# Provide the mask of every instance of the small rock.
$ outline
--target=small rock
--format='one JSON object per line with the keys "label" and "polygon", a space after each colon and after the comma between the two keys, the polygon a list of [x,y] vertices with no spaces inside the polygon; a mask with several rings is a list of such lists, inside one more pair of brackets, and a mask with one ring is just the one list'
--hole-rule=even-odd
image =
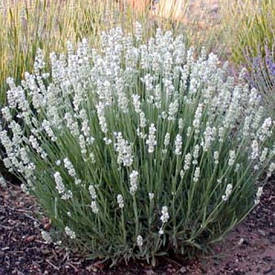
{"label": "small rock", "polygon": [[239,246],[243,244],[244,243],[244,239],[242,238],[241,237],[238,243]]}
{"label": "small rock", "polygon": [[265,237],[266,235],[266,234],[263,230],[259,229],[258,228],[258,232],[261,236]]}
{"label": "small rock", "polygon": [[50,254],[50,250],[46,249],[42,249],[41,251],[43,255],[47,255]]}
{"label": "small rock", "polygon": [[25,238],[25,242],[29,243],[30,242],[34,241],[35,237],[36,236],[31,235],[33,236],[27,236],[29,237]]}
{"label": "small rock", "polygon": [[49,230],[51,226],[51,225],[50,221],[48,224],[47,222],[44,226],[45,231],[46,230]]}
{"label": "small rock", "polygon": [[145,273],[147,275],[155,275],[156,274],[151,268],[150,270],[146,270]]}
{"label": "small rock", "polygon": [[187,270],[185,266],[182,266],[179,271],[179,273],[182,273],[183,274],[187,272]]}

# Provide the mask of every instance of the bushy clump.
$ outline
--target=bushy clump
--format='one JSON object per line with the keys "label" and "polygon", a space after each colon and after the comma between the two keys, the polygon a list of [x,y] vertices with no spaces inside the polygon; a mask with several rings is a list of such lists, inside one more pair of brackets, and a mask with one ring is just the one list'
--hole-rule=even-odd
{"label": "bushy clump", "polygon": [[184,38],[180,36],[174,38],[172,33],[158,30],[155,37],[150,39],[147,44],[142,44],[140,24],[136,24],[136,36],[124,34],[119,27],[101,35],[102,51],[97,51],[89,48],[84,40],[75,52],[68,43],[68,55],[51,55],[51,74],[44,72],[43,53],[38,51],[33,75],[25,74],[25,80],[17,88],[9,78],[10,89],[7,93],[8,105],[1,110],[8,127],[0,132],[1,141],[5,149],[4,164],[25,182],[23,187],[36,196],[57,229],[93,257],[116,260],[134,258],[154,260],[156,256],[171,252],[186,253],[191,248],[203,249],[208,245],[218,240],[245,216],[259,200],[264,182],[258,186],[256,182],[265,167],[269,178],[275,167],[271,160],[274,155],[274,148],[265,147],[271,137],[275,122],[265,116],[260,97],[255,89],[250,90],[240,77],[240,83],[235,84],[233,78],[227,75],[226,63],[221,69],[216,55],[202,53],[198,60],[194,58],[192,49],[186,49]]}

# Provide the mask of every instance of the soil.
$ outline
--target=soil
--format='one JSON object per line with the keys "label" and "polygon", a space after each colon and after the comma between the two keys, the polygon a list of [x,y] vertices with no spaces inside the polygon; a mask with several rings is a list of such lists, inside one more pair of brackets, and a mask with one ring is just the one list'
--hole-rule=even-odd
{"label": "soil", "polygon": [[76,252],[70,252],[64,248],[53,244],[46,244],[41,237],[40,229],[49,230],[51,225],[46,217],[37,218],[40,211],[33,197],[29,196],[22,192],[19,186],[10,184],[4,189],[0,187],[0,275],[17,274],[94,274],[143,274],[147,275],[160,274],[231,274],[239,275],[246,274],[275,274],[275,234],[274,230],[275,206],[275,183],[274,179],[265,186],[263,195],[260,203],[242,223],[229,233],[224,242],[214,246],[212,255],[198,257],[191,260],[180,258],[162,258],[158,260],[158,266],[154,268],[143,262],[132,262],[127,265],[121,264],[114,268],[96,261],[86,260]]}

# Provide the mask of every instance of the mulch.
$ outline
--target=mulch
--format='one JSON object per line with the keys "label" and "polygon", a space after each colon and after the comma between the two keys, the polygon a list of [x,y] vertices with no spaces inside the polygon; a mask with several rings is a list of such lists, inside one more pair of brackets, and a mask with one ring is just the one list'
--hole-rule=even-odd
{"label": "mulch", "polygon": [[154,268],[144,262],[131,262],[127,265],[121,264],[112,268],[98,261],[86,260],[77,252],[70,252],[65,248],[57,245],[45,243],[40,234],[41,229],[48,231],[51,225],[48,219],[43,216],[33,197],[23,193],[18,185],[9,184],[7,188],[0,188],[0,275],[13,274],[102,274],[144,274],[148,275],[159,274],[231,274],[239,275],[246,274],[275,274],[275,234],[274,230],[275,206],[275,184],[274,179],[265,186],[261,202],[252,212],[243,223],[236,227],[227,237],[224,242],[214,246],[214,256],[202,256],[188,261],[183,258],[161,258],[158,262],[158,266]]}

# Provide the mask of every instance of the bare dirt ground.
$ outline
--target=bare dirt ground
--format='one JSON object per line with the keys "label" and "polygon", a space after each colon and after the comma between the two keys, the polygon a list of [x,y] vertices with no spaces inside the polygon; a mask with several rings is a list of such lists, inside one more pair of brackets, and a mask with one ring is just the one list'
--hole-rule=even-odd
{"label": "bare dirt ground", "polygon": [[147,275],[160,274],[233,274],[237,275],[248,274],[275,274],[275,234],[274,230],[275,212],[275,184],[274,179],[265,186],[261,202],[246,219],[229,234],[223,243],[215,245],[213,249],[215,255],[200,256],[191,260],[187,260],[181,257],[165,258],[159,259],[159,264],[155,269],[143,262],[130,263],[126,265],[122,264],[114,268],[109,268],[108,264],[86,260],[77,253],[71,253],[64,248],[45,243],[41,237],[40,229],[49,230],[51,226],[48,219],[42,216],[39,220],[36,214],[39,210],[33,197],[25,195],[18,186],[10,184],[7,189],[0,189],[0,275],[16,274],[20,275],[25,274],[127,274],[143,274]]}

